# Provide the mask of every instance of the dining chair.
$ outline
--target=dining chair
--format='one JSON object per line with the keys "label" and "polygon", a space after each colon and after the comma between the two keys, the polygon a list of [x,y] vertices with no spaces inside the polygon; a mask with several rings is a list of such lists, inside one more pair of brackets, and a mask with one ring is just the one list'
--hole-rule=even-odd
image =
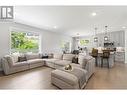
{"label": "dining chair", "polygon": [[103,67],[103,64],[105,62],[103,62],[105,58],[107,61],[107,65],[109,69],[109,63],[110,51],[108,50],[103,50],[103,53],[101,57],[101,67]]}

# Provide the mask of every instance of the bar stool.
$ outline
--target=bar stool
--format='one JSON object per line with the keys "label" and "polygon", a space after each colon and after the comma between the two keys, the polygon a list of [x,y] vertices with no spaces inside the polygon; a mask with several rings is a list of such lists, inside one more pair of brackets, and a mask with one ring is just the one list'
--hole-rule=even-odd
{"label": "bar stool", "polygon": [[110,51],[108,50],[103,50],[103,53],[101,57],[101,67],[103,67],[103,60],[106,59],[107,61],[108,69],[109,67],[109,61]]}
{"label": "bar stool", "polygon": [[96,58],[95,59],[95,63],[97,67],[98,65],[98,59],[97,61],[98,54],[98,50],[93,48],[92,51],[92,57]]}

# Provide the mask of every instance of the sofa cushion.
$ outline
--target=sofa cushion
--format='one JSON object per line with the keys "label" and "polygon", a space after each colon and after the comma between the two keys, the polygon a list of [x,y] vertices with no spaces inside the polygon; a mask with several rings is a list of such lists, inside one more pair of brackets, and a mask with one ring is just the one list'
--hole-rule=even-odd
{"label": "sofa cushion", "polygon": [[72,61],[73,57],[75,57],[75,55],[73,54],[64,54],[63,56],[63,60]]}
{"label": "sofa cushion", "polygon": [[63,54],[54,54],[53,57],[54,59],[58,59],[61,60],[63,56]]}
{"label": "sofa cushion", "polygon": [[57,61],[61,61],[58,59],[42,59],[47,62],[54,63]]}
{"label": "sofa cushion", "polygon": [[27,61],[22,61],[24,62],[18,62],[14,64],[13,63],[13,67],[25,66],[28,65]]}
{"label": "sofa cushion", "polygon": [[72,63],[70,62],[72,61],[63,60],[59,60],[61,61],[55,61],[56,66],[57,65],[64,66]]}
{"label": "sofa cushion", "polygon": [[26,61],[30,64],[42,63],[43,61],[43,59],[33,59]]}
{"label": "sofa cushion", "polygon": [[27,59],[28,60],[35,59],[39,59],[40,58],[40,54],[36,53],[31,53],[33,54],[25,54],[25,55]]}
{"label": "sofa cushion", "polygon": [[77,67],[81,68],[83,67],[79,64],[72,63],[72,65],[71,63],[72,67]]}

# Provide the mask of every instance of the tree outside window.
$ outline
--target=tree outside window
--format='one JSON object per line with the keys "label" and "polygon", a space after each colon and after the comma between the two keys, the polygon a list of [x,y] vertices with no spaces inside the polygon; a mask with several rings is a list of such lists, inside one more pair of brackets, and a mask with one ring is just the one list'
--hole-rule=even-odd
{"label": "tree outside window", "polygon": [[79,45],[82,46],[84,46],[88,44],[89,42],[89,40],[81,39],[79,41]]}
{"label": "tree outside window", "polygon": [[39,35],[37,34],[32,33],[18,32],[12,31],[11,34],[11,53],[19,52],[20,53],[32,52],[35,53],[39,52]]}

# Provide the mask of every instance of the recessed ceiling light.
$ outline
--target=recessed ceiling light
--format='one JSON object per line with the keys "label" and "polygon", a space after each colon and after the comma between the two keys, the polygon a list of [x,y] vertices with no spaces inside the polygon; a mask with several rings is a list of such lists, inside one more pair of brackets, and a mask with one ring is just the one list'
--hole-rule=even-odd
{"label": "recessed ceiling light", "polygon": [[92,16],[96,16],[98,14],[94,12],[93,11]]}
{"label": "recessed ceiling light", "polygon": [[124,26],[121,28],[125,29],[127,27]]}

